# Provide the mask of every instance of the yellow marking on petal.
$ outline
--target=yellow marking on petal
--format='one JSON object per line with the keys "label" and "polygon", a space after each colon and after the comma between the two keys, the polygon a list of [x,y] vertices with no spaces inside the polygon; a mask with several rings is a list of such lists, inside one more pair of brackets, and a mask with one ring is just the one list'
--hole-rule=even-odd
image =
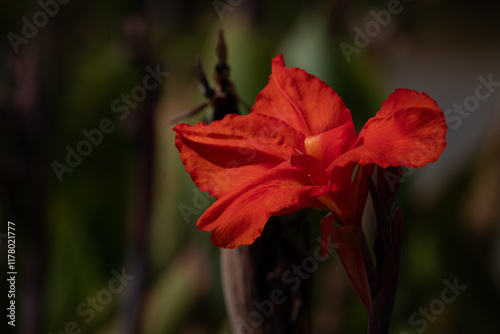
{"label": "yellow marking on petal", "polygon": [[322,161],[323,156],[321,146],[319,141],[320,135],[315,135],[317,136],[312,136],[306,137],[304,144],[305,148],[307,154],[310,155],[314,157],[320,161]]}
{"label": "yellow marking on petal", "polygon": [[335,202],[329,196],[325,194],[318,197],[319,200],[338,217],[338,219],[342,220],[343,222],[343,216],[340,210]]}

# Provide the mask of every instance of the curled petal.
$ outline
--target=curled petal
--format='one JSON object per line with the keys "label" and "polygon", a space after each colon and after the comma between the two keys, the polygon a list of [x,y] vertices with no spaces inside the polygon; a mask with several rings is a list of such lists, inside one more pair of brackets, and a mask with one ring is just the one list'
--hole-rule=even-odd
{"label": "curled petal", "polygon": [[380,117],[387,117],[391,115],[395,109],[399,109],[420,108],[439,109],[437,103],[425,93],[419,93],[415,90],[403,89],[396,89],[394,93],[390,94],[389,98],[383,102],[381,110],[376,114]]}
{"label": "curled petal", "polygon": [[323,257],[327,255],[330,249],[331,240],[332,236],[333,228],[333,223],[335,219],[333,214],[330,211],[321,221],[321,236],[323,243],[322,241],[321,250],[321,256],[324,256]]}
{"label": "curled petal", "polygon": [[268,83],[257,97],[252,112],[271,116],[282,120],[297,130],[308,136],[319,134],[342,125],[351,121],[351,114],[339,96],[325,83],[316,77],[299,68],[286,68],[282,53],[272,60],[272,73]]}
{"label": "curled petal", "polygon": [[342,154],[353,148],[357,138],[357,134],[353,122],[350,121],[345,124],[320,134],[313,136],[306,137],[305,142],[305,149],[307,153],[313,156],[327,166],[329,165]]}
{"label": "curled petal", "polygon": [[446,136],[447,126],[443,112],[431,98],[424,93],[403,89],[399,89],[389,97],[375,117],[370,119],[361,131],[355,148],[340,157],[334,162],[335,166],[340,166],[355,162],[361,165],[375,164],[385,168],[392,166],[405,166],[409,168],[417,168],[422,167],[428,163],[436,161],[446,146]]}
{"label": "curled petal", "polygon": [[331,199],[335,202],[342,214],[341,219],[337,221],[340,225],[351,224],[361,224],[360,217],[364,208],[364,202],[362,207],[358,207],[356,199],[357,199],[356,192],[352,182],[354,172],[356,169],[356,163],[349,163],[348,165],[335,168],[330,174],[331,188],[328,194]]}
{"label": "curled petal", "polygon": [[334,228],[333,237],[334,244],[341,260],[347,272],[351,282],[358,296],[369,313],[372,308],[372,302],[371,293],[361,249],[360,240],[360,227],[354,224],[350,224]]}
{"label": "curled petal", "polygon": [[176,136],[176,146],[180,152],[185,167],[200,190],[208,193],[218,198],[253,178],[275,167],[288,160],[291,155],[296,153],[296,149],[303,149],[304,136],[280,120],[263,115],[251,114],[246,116],[236,115],[228,115],[223,120],[213,122],[209,125],[199,123],[193,126],[181,124],[175,126]]}
{"label": "curled petal", "polygon": [[316,199],[328,190],[326,186],[312,186],[309,176],[299,169],[291,166],[288,162],[249,181],[218,199],[200,218],[197,223],[199,229],[212,232],[211,241],[219,247],[230,248],[253,243],[256,238],[260,236],[264,226],[271,215],[278,215],[292,212],[302,207],[323,207]]}

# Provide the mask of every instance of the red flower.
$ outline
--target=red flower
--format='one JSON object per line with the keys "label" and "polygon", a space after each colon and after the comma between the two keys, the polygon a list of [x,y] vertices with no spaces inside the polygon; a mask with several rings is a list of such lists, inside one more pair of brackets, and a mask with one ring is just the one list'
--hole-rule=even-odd
{"label": "red flower", "polygon": [[[437,159],[446,146],[446,122],[443,113],[434,100],[424,93],[400,89],[391,94],[378,113],[368,121],[358,135],[354,127],[350,112],[336,93],[325,83],[301,69],[286,67],[281,54],[272,60],[272,72],[268,84],[259,94],[250,115],[229,115],[208,125],[201,123],[191,126],[184,124],[176,125],[176,144],[186,169],[197,186],[217,199],[198,220],[197,225],[201,230],[212,232],[211,240],[216,246],[231,248],[252,243],[257,238],[271,215],[281,215],[306,207],[327,208],[332,212],[322,220],[322,237],[329,241],[333,228],[333,220],[340,224],[333,235],[337,249],[359,295],[365,299],[369,293],[364,267],[360,267],[359,241],[360,223],[368,192],[366,173],[371,175],[374,164],[384,168],[391,166],[421,167]],[[371,303],[362,298],[363,303],[369,310]],[[351,249],[345,252],[344,244]]]}

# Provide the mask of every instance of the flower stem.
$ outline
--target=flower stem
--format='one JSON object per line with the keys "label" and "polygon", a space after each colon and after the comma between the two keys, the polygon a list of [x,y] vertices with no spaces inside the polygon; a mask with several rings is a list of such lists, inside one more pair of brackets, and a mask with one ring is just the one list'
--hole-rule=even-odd
{"label": "flower stem", "polygon": [[233,250],[222,250],[221,255],[221,266],[226,306],[233,333],[274,334],[310,334],[310,274],[301,269],[300,265],[309,253],[307,225],[303,223],[302,212],[294,214],[271,218],[264,229],[261,236],[252,245],[242,246]]}
{"label": "flower stem", "polygon": [[402,242],[403,232],[403,223],[401,210],[398,207],[392,226],[392,237],[387,250],[386,256],[379,270],[380,284],[376,290],[372,292],[372,311],[369,316],[368,334],[385,334],[389,332],[392,315],[398,286],[401,261]]}

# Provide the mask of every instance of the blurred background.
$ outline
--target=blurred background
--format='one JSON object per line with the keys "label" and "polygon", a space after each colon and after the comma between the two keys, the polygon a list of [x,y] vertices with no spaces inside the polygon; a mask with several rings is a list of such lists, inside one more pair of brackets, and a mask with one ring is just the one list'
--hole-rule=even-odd
{"label": "blurred background", "polygon": [[[0,9],[0,236],[2,278],[2,310],[7,313],[7,221],[16,224],[16,327],[8,326],[4,314],[1,326],[14,333],[184,333],[189,334],[230,333],[220,282],[219,249],[210,243],[208,233],[198,231],[194,223],[213,200],[197,191],[183,167],[173,141],[172,119],[205,101],[198,89],[194,58],[199,53],[210,84],[216,61],[215,49],[218,30],[224,28],[232,80],[241,99],[250,105],[269,79],[271,58],[282,52],[288,67],[301,67],[325,81],[343,98],[359,130],[395,88],[409,88],[428,93],[446,113],[449,127],[447,148],[438,161],[418,171],[406,171],[398,198],[405,220],[403,262],[391,333],[499,333],[500,292],[500,157],[500,5],[490,1],[415,0],[365,1],[272,1],[252,0],[178,1],[119,1],[43,0],[2,2]],[[335,253],[313,275],[313,333],[366,333],[367,317]],[[193,124],[210,115],[210,109],[182,121]],[[452,294],[449,285],[461,286]]]}

